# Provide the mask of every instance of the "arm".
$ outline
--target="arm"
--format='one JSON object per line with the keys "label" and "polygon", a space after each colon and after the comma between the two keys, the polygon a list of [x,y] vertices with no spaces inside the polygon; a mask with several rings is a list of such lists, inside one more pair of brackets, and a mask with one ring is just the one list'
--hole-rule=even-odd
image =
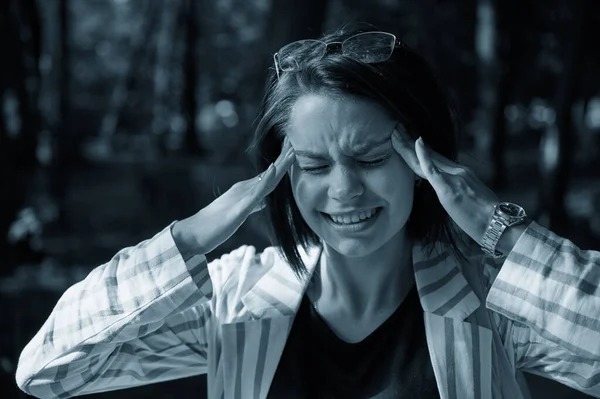
{"label": "arm", "polygon": [[487,297],[487,307],[508,319],[505,329],[511,336],[515,350],[517,367],[525,371],[552,379],[590,395],[600,397],[600,297],[600,252],[580,250],[571,242],[556,235],[533,222],[518,239],[499,271]]}
{"label": "arm", "polygon": [[154,237],[134,247],[123,249],[109,262],[96,268],[82,281],[69,288],[60,299],[47,321],[24,349],[20,357],[16,375],[17,384],[24,391],[38,397],[64,397],[119,389],[191,376],[207,372],[207,342],[212,328],[214,299],[212,286],[221,287],[236,268],[236,262],[229,268],[213,268],[210,277],[205,255],[220,245],[235,233],[249,215],[261,209],[264,199],[275,188],[294,162],[294,151],[285,139],[282,151],[273,164],[260,175],[237,183],[210,204],[193,215],[168,227]]}
{"label": "arm", "polygon": [[72,286],[63,294],[46,322],[21,353],[16,374],[17,383],[22,390],[36,397],[64,397],[120,389],[206,373],[207,331],[211,316],[209,299],[212,295],[212,287],[204,255],[189,256],[184,260],[171,234],[170,226],[151,239],[117,253],[111,261],[94,269],[84,280]]}

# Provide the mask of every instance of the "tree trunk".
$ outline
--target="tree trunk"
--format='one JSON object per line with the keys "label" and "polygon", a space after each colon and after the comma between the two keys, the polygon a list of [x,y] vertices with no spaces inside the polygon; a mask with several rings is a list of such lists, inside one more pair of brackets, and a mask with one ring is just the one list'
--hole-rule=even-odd
{"label": "tree trunk", "polygon": [[198,89],[198,69],[197,54],[198,32],[198,0],[187,0],[184,7],[186,32],[185,30],[186,44],[184,59],[184,75],[183,108],[184,116],[186,123],[186,129],[184,137],[184,151],[188,154],[194,156],[199,156],[202,152],[198,137],[196,120],[198,109],[197,91]]}
{"label": "tree trunk", "polygon": [[[306,1],[294,0],[287,1],[275,0],[272,3],[267,22],[265,36],[268,41],[268,53],[273,54],[278,51],[281,47],[291,42],[304,39],[317,38],[322,35],[326,18],[329,0],[308,0]],[[254,81],[256,85],[255,90],[258,98],[262,97],[262,93],[265,88],[264,84],[269,68],[274,67],[272,57],[264,57],[263,63],[259,70],[260,75]]]}
{"label": "tree trunk", "polygon": [[165,140],[169,129],[169,121],[171,108],[169,96],[169,84],[171,75],[169,69],[172,58],[173,48],[172,44],[176,39],[175,35],[178,10],[181,4],[177,2],[164,2],[160,18],[160,23],[156,41],[155,62],[153,78],[153,107],[151,127],[151,131],[157,145],[163,153],[166,152]]}
{"label": "tree trunk", "polygon": [[273,51],[290,42],[303,39],[317,38],[322,34],[328,5],[328,1],[314,0],[302,1],[298,0],[286,1],[279,1],[275,0],[272,4],[271,13],[269,19],[269,33],[265,36],[273,38]]}
{"label": "tree trunk", "polygon": [[5,56],[4,61],[0,63],[0,99],[3,112],[0,113],[0,251],[3,255],[4,267],[0,269],[0,274],[9,274],[18,262],[25,261],[34,252],[29,246],[27,239],[12,244],[7,241],[8,232],[13,222],[17,219],[19,210],[26,205],[28,183],[37,165],[36,151],[37,147],[37,139],[40,127],[40,116],[38,101],[40,75],[38,70],[40,55],[40,23],[35,1],[30,0],[24,1],[11,0],[0,2],[0,42]]}
{"label": "tree trunk", "polygon": [[68,222],[66,216],[65,201],[67,193],[70,172],[79,155],[79,140],[70,127],[70,73],[70,21],[70,0],[59,0],[58,13],[58,24],[59,28],[57,61],[55,65],[59,68],[58,75],[58,121],[57,121],[54,141],[55,145],[54,158],[50,168],[50,176],[52,191],[57,201],[58,215],[58,223],[62,231],[68,231]]}
{"label": "tree trunk", "polygon": [[136,67],[144,57],[150,47],[147,45],[146,40],[151,36],[152,32],[156,27],[156,23],[160,8],[162,3],[156,2],[149,2],[144,4],[142,11],[146,14],[144,22],[137,31],[134,32],[130,38],[130,50],[126,65],[114,85],[109,102],[109,106],[102,120],[99,135],[99,139],[106,140],[113,136],[118,126],[120,115],[126,104],[127,98],[132,82],[135,78]]}
{"label": "tree trunk", "polygon": [[509,103],[511,93],[521,67],[526,47],[526,43],[523,39],[527,34],[526,30],[533,17],[533,10],[530,4],[516,4],[517,1],[495,0],[498,25],[498,60],[497,60],[499,79],[497,84],[495,105],[491,111],[491,145],[490,150],[492,162],[491,186],[496,189],[504,189],[507,183],[507,166],[505,157],[507,150],[507,131],[505,111]]}
{"label": "tree trunk", "polygon": [[[13,151],[14,147],[13,130],[9,118],[15,116],[3,111],[0,115],[0,253],[9,254],[10,249],[6,238],[11,224],[15,218],[18,210],[24,200],[23,193],[19,186],[17,173],[14,169]],[[2,107],[5,108],[11,91],[10,83],[14,77],[14,67],[10,61],[14,60],[14,56],[16,52],[14,25],[10,23],[11,18],[9,1],[0,2],[0,43],[8,62],[0,62],[0,98],[2,102]],[[0,269],[0,275],[9,274],[9,269],[12,265],[10,261],[6,262],[6,257],[4,257],[7,267]]]}
{"label": "tree trunk", "polygon": [[[489,158],[492,144],[493,116],[498,103],[498,66],[497,43],[497,16],[494,0],[477,0],[477,19],[475,37],[475,49],[478,57],[479,87],[479,105],[475,113],[475,120],[474,143],[476,152],[484,158]],[[493,169],[491,174],[488,178],[494,175]]]}
{"label": "tree trunk", "polygon": [[579,74],[581,68],[583,51],[581,45],[583,33],[585,28],[587,0],[574,0],[572,5],[573,15],[572,27],[566,44],[565,64],[558,85],[554,102],[556,115],[556,122],[548,127],[542,138],[540,146],[541,156],[541,170],[542,180],[540,192],[540,211],[539,220],[558,234],[564,234],[567,229],[567,215],[565,207],[565,197],[568,187],[572,166],[574,142],[573,137],[572,109],[576,98]]}
{"label": "tree trunk", "polygon": [[[435,15],[435,5],[434,1],[428,0],[424,0],[415,3],[414,8],[415,9],[414,16],[418,21],[417,25],[418,29],[418,46],[419,52],[428,62],[434,69],[440,64],[438,62],[436,49],[435,30],[436,20]],[[436,69],[435,73],[440,73]]]}
{"label": "tree trunk", "polygon": [[18,145],[20,147],[18,160],[20,168],[25,172],[31,172],[37,164],[36,152],[37,146],[37,141],[41,124],[38,100],[40,83],[39,63],[41,52],[40,20],[35,0],[23,0],[13,3],[13,7],[16,25],[14,29],[19,48],[14,60],[16,66],[14,88],[18,98],[20,115],[22,126],[19,136]]}
{"label": "tree trunk", "polygon": [[[582,78],[579,92],[579,96],[582,100],[580,113],[577,117],[577,126],[579,146],[576,151],[581,154],[585,162],[589,164],[600,158],[600,149],[596,144],[594,130],[588,126],[587,121],[588,114],[590,110],[590,103],[596,95],[598,87],[600,86],[600,77],[597,72],[600,68],[600,55],[596,52],[588,53],[587,52],[581,71]],[[587,22],[585,25],[586,30],[583,36],[581,45],[583,49],[594,49],[596,46],[596,38],[600,36],[600,24],[593,22]],[[586,18],[594,18],[600,14],[600,2],[596,1],[591,1],[586,9]]]}

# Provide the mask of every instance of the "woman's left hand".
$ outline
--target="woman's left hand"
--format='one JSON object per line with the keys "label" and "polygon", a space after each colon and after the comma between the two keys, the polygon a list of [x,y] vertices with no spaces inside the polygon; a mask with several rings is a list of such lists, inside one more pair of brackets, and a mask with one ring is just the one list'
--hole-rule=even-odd
{"label": "woman's left hand", "polygon": [[428,148],[420,137],[415,143],[399,124],[392,134],[392,145],[399,154],[416,174],[430,183],[446,211],[458,226],[475,241],[480,244],[494,211],[494,206],[499,203],[498,197],[478,179],[471,169],[454,162]]}

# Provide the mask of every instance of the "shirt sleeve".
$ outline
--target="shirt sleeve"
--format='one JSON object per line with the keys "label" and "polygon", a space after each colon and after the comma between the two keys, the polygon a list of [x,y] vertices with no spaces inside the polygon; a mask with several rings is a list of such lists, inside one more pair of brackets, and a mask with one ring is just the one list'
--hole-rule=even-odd
{"label": "shirt sleeve", "polygon": [[600,252],[581,250],[569,241],[532,222],[519,239],[499,270],[487,296],[486,306],[506,318],[506,323],[501,329],[510,334],[514,350],[516,368],[557,381],[594,397],[600,397]]}
{"label": "shirt sleeve", "polygon": [[207,373],[207,333],[211,317],[212,284],[208,273],[206,257],[200,254],[184,260],[178,250],[171,234],[171,225],[155,236],[137,245],[120,250],[109,262],[94,269],[85,279],[66,290],[41,328],[23,350],[19,359],[16,375],[17,384],[24,392],[39,398],[61,398],[121,389]]}

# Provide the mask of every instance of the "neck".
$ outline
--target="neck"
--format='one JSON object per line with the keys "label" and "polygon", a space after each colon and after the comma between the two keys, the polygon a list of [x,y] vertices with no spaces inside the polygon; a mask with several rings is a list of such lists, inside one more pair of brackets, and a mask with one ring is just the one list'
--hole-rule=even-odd
{"label": "neck", "polygon": [[370,254],[363,257],[346,257],[325,244],[324,249],[325,262],[320,263],[318,270],[319,301],[324,300],[350,314],[358,316],[399,305],[414,284],[414,274],[412,264],[411,245],[403,229],[399,234],[387,242],[384,246]]}

